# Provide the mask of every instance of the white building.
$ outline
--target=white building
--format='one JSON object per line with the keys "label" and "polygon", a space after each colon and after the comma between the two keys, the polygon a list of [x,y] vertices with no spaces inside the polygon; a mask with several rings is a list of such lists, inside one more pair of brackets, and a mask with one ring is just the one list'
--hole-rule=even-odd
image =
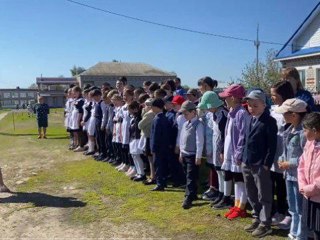
{"label": "white building", "polygon": [[278,53],[276,57],[275,61],[281,61],[283,68],[290,67],[295,67],[299,71],[301,80],[305,88],[311,92],[315,93],[320,91],[320,2],[316,6],[306,18],[287,42]]}

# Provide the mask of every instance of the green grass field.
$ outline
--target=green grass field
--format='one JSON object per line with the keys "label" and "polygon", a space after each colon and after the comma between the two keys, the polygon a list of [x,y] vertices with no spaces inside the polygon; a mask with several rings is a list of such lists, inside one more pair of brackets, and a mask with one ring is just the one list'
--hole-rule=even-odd
{"label": "green grass field", "polygon": [[[123,173],[118,173],[110,164],[97,162],[78,153],[74,153],[67,150],[68,141],[67,136],[63,127],[62,110],[58,109],[53,109],[50,114],[47,140],[37,140],[36,123],[34,117],[28,117],[27,113],[15,113],[15,132],[13,128],[13,117],[11,113],[0,122],[0,150],[5,161],[16,161],[12,155],[20,154],[19,161],[26,162],[31,158],[36,161],[54,161],[53,166],[41,170],[36,176],[32,176],[25,184],[19,185],[17,190],[25,192],[43,192],[58,195],[65,186],[72,186],[76,196],[87,204],[85,207],[73,209],[68,219],[68,224],[84,225],[97,221],[101,221],[105,218],[116,224],[142,222],[155,228],[161,235],[175,239],[251,239],[250,235],[242,230],[245,225],[250,223],[251,219],[240,219],[231,222],[222,217],[225,211],[214,211],[209,207],[208,202],[202,201],[195,202],[196,206],[188,210],[183,210],[181,206],[184,196],[184,190],[171,188],[164,192],[149,192],[152,187],[130,181]],[[287,233],[274,229],[275,234],[264,239],[284,239]],[[201,172],[201,179],[207,178],[205,166],[203,166]]]}

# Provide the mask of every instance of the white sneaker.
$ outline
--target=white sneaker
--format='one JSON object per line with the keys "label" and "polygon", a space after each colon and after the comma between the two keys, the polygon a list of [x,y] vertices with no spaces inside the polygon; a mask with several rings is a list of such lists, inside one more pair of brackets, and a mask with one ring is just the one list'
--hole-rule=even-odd
{"label": "white sneaker", "polygon": [[284,230],[289,230],[291,225],[291,216],[287,216],[280,222],[279,222],[277,226],[281,229]]}
{"label": "white sneaker", "polygon": [[114,168],[118,170],[124,166],[124,163],[122,163],[118,166]]}
{"label": "white sneaker", "polygon": [[77,152],[83,152],[84,150],[85,149],[79,146],[74,150],[72,151]]}
{"label": "white sneaker", "polygon": [[284,214],[281,214],[277,212],[277,214],[276,212],[272,218],[272,226],[276,226],[277,225],[282,221],[284,220],[285,216]]}
{"label": "white sneaker", "polygon": [[289,239],[293,240],[298,239],[290,233],[289,232],[288,237]]}
{"label": "white sneaker", "polygon": [[125,164],[124,163],[123,168],[122,166],[119,170],[118,168],[118,171],[125,172],[128,170],[129,166]]}

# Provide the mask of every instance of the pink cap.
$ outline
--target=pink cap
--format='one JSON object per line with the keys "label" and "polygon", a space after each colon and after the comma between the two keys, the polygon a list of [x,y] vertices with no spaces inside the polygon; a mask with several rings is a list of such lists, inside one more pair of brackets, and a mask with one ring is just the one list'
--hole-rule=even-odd
{"label": "pink cap", "polygon": [[245,97],[246,92],[244,87],[240,84],[233,84],[231,85],[218,95],[222,98],[230,97],[241,98]]}
{"label": "pink cap", "polygon": [[182,105],[182,104],[185,100],[182,96],[178,95],[177,95],[173,97],[172,103],[178,105]]}

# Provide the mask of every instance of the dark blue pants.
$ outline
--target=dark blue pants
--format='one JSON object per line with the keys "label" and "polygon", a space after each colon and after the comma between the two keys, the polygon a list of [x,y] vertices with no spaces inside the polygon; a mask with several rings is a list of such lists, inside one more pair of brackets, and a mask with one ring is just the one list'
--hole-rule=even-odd
{"label": "dark blue pants", "polygon": [[195,163],[195,155],[191,156],[187,156],[183,157],[183,162],[186,175],[186,190],[185,197],[192,201],[196,199],[197,195],[198,185],[199,172],[199,168]]}
{"label": "dark blue pants", "polygon": [[107,132],[106,135],[105,139],[106,141],[106,145],[107,155],[109,158],[113,158],[115,157],[114,154],[115,156],[114,151],[114,147],[112,141],[112,132]]}
{"label": "dark blue pants", "polygon": [[179,161],[179,155],[174,153],[174,152],[175,151],[170,149],[170,151],[168,155],[168,175],[172,176],[171,177],[172,182],[175,184],[185,184],[186,176],[185,176],[183,168],[180,162]]}
{"label": "dark blue pants", "polygon": [[101,129],[101,125],[98,120],[95,126],[96,132],[97,146],[98,144],[99,154],[105,156],[106,156],[106,150],[105,135],[105,131],[102,131]]}
{"label": "dark blue pants", "polygon": [[164,153],[155,153],[154,156],[155,172],[156,178],[156,182],[159,187],[166,187],[166,180],[167,159],[168,155],[167,157]]}

